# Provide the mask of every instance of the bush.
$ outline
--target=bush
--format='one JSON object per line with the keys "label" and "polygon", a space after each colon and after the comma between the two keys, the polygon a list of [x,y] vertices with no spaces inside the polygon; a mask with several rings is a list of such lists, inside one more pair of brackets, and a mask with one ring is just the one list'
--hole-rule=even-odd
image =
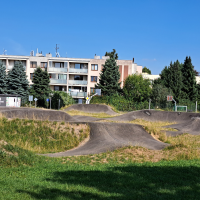
{"label": "bush", "polygon": [[56,91],[53,93],[52,102],[51,100],[52,104],[52,108],[54,109],[58,109],[59,100],[60,98],[60,108],[70,104],[73,104],[74,102],[73,98],[67,93],[62,91]]}
{"label": "bush", "polygon": [[90,103],[95,104],[105,104],[113,106],[119,111],[131,111],[136,110],[147,109],[149,104],[148,103],[147,101],[141,102],[139,103],[127,100],[124,96],[120,95],[114,95],[112,96],[94,96],[90,102]]}

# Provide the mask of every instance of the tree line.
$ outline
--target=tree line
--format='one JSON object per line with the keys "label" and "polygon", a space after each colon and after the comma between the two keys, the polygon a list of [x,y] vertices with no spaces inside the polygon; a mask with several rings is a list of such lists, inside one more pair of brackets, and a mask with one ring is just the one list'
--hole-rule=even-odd
{"label": "tree line", "polygon": [[[200,100],[200,85],[196,83],[196,79],[195,76],[199,74],[194,68],[190,57],[186,57],[184,63],[180,63],[178,60],[173,63],[171,62],[169,66],[164,68],[160,74],[160,78],[152,82],[148,79],[144,79],[141,74],[136,74],[130,75],[125,79],[123,88],[121,89],[119,66],[117,66],[116,59],[114,59],[119,57],[114,49],[113,52],[107,53],[105,54],[110,56],[110,59],[107,59],[100,75],[99,83],[96,84],[96,88],[101,89],[103,97],[96,97],[91,101],[94,103],[98,103],[99,100],[102,103],[110,103],[117,107],[123,104],[123,108],[127,106],[131,109],[136,109],[136,105],[140,108],[147,108],[149,100],[150,98],[153,103],[161,104],[166,107],[167,99],[167,95],[170,95],[179,103],[185,104],[187,102],[194,102]],[[151,74],[151,71],[145,67],[143,71],[144,72]]]}

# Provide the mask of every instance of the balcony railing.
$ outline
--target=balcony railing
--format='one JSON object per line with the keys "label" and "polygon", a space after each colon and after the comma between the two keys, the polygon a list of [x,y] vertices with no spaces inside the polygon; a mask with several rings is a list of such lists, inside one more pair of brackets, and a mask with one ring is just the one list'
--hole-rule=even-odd
{"label": "balcony railing", "polygon": [[49,67],[48,72],[67,72],[67,68],[61,68]]}
{"label": "balcony railing", "polygon": [[88,69],[81,69],[69,68],[69,73],[88,73]]}
{"label": "balcony railing", "polygon": [[73,97],[87,97],[87,92],[69,92],[69,94]]}
{"label": "balcony railing", "polygon": [[65,79],[50,79],[50,84],[67,84],[67,80]]}
{"label": "balcony railing", "polygon": [[71,85],[87,85],[87,81],[81,80],[69,80],[68,84]]}
{"label": "balcony railing", "polygon": [[[9,70],[12,70],[14,66],[10,65],[6,68]],[[25,71],[26,71],[26,66],[23,66]]]}

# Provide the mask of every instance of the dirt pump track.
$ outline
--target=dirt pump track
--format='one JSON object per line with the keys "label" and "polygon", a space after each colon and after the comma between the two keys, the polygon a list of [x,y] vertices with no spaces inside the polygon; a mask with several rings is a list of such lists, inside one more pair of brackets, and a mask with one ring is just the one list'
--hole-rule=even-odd
{"label": "dirt pump track", "polygon": [[[24,118],[41,120],[58,121],[63,121],[71,123],[87,123],[90,128],[90,137],[88,141],[83,145],[74,149],[64,152],[49,154],[44,154],[45,156],[56,157],[82,155],[95,154],[105,152],[111,150],[111,151],[117,148],[131,145],[136,146],[141,146],[149,149],[156,150],[160,150],[164,148],[169,145],[162,142],[156,140],[148,133],[144,129],[141,125],[126,123],[120,123],[121,122],[131,121],[135,119],[143,119],[147,121],[163,121],[176,122],[176,124],[169,126],[176,129],[179,131],[172,133],[168,132],[167,134],[176,135],[181,134],[185,132],[195,135],[200,135],[200,114],[196,113],[169,112],[161,111],[149,110],[133,111],[122,115],[109,118],[106,120],[117,121],[118,123],[106,122],[98,122],[99,119],[91,117],[72,116],[62,111],[48,110],[42,109],[20,108],[14,108],[0,107],[0,112],[4,116],[8,118]],[[98,110],[99,113],[99,107]]]}

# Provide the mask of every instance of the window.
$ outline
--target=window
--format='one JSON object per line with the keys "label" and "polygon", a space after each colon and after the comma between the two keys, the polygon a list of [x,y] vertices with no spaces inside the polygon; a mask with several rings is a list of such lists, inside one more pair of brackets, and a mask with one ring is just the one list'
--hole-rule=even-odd
{"label": "window", "polygon": [[30,79],[33,80],[34,78],[34,73],[30,73]]}
{"label": "window", "polygon": [[65,80],[67,80],[67,75],[63,74],[58,74],[58,79]]}
{"label": "window", "polygon": [[55,63],[55,68],[64,68],[64,63]]}
{"label": "window", "polygon": [[90,88],[90,94],[95,94],[96,93],[95,88]]}
{"label": "window", "polygon": [[54,86],[54,91],[65,91],[63,86]]}
{"label": "window", "polygon": [[97,76],[91,76],[91,82],[97,82]]}
{"label": "window", "polygon": [[74,80],[83,80],[83,76],[79,75],[75,75],[74,78]]}
{"label": "window", "polygon": [[94,71],[98,71],[98,64],[92,64],[91,66],[91,70]]}
{"label": "window", "polygon": [[30,62],[30,68],[36,68],[37,66],[37,62]]}
{"label": "window", "polygon": [[47,68],[47,62],[41,62],[41,68]]}

